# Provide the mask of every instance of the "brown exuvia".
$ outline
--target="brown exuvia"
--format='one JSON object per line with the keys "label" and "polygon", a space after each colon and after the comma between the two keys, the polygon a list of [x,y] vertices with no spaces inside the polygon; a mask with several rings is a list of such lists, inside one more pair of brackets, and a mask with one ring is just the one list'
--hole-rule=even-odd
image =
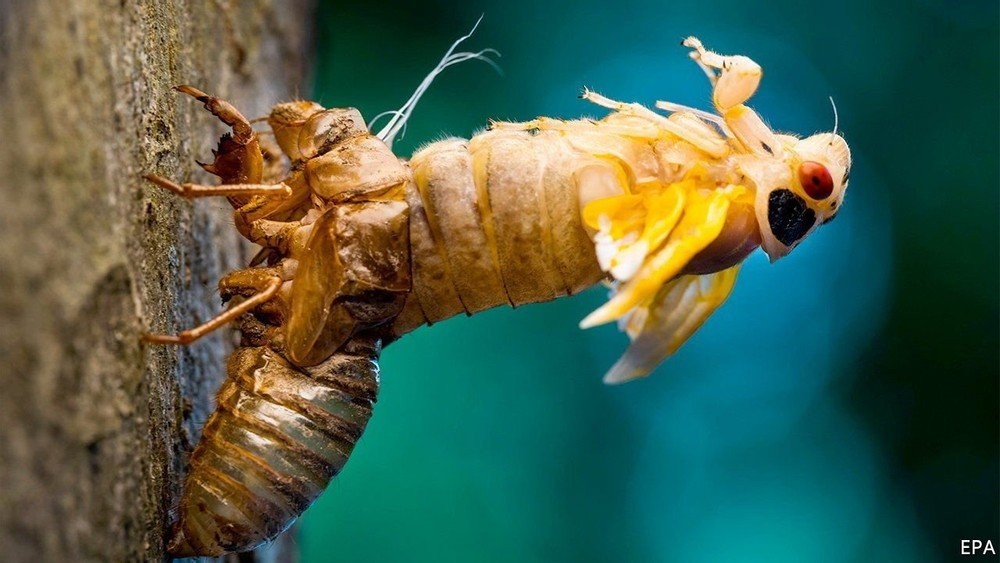
{"label": "brown exuvia", "polygon": [[[380,347],[423,325],[505,304],[516,306],[572,294],[610,277],[614,297],[580,324],[587,326],[618,319],[633,343],[604,380],[617,383],[645,375],[684,342],[727,297],[742,259],[759,246],[777,260],[841,208],[851,158],[845,141],[833,132],[801,138],[773,133],[743,102],[755,91],[761,68],[745,57],[721,57],[691,38],[684,42],[711,79],[717,115],[661,101],[669,116],[586,92],[584,98],[615,111],[600,121],[539,119],[524,123],[499,123],[470,140],[448,139],[427,145],[406,162],[396,157],[387,144],[395,133],[372,135],[357,109],[329,109],[304,101],[275,105],[267,120],[278,148],[264,148],[248,120],[230,104],[190,86],[178,86],[233,129],[220,140],[214,162],[203,167],[221,178],[222,185],[178,184],[154,175],[147,180],[186,197],[225,196],[233,204],[238,232],[263,248],[248,268],[229,273],[219,282],[222,298],[234,304],[212,321],[177,335],[146,335],[152,343],[186,344],[230,321],[239,321],[242,342],[229,361],[227,378],[191,460],[169,549],[174,556],[215,555],[252,549],[281,533],[316,498],[345,463],[370,418],[377,393]],[[285,166],[264,158],[264,150],[287,156]],[[450,50],[442,64],[455,61]]]}

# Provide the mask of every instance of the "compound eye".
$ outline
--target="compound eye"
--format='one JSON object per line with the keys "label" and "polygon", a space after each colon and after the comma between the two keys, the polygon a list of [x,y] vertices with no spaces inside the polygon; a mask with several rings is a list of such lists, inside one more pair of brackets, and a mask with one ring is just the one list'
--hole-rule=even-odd
{"label": "compound eye", "polygon": [[817,162],[811,161],[805,161],[799,167],[798,173],[800,182],[804,190],[812,199],[819,200],[825,199],[831,195],[834,187],[832,177],[828,169],[823,165]]}

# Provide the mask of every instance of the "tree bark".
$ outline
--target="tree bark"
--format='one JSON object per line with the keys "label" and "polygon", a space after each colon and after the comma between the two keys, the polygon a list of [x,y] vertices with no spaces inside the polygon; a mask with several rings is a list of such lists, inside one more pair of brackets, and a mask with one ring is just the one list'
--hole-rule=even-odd
{"label": "tree bark", "polygon": [[[0,521],[0,553],[5,561],[162,560],[169,533],[170,510],[178,500],[186,458],[212,406],[232,341],[228,334],[216,334],[187,348],[145,346],[138,341],[142,331],[175,332],[206,320],[221,309],[214,285],[220,274],[244,264],[249,252],[232,227],[231,210],[224,200],[190,203],[142,181],[145,172],[180,180],[210,180],[193,165],[196,158],[211,161],[210,150],[226,128],[192,100],[170,89],[184,82],[229,99],[249,117],[263,116],[272,105],[306,91],[303,80],[311,52],[311,0],[165,0],[0,0],[0,250]],[[293,549],[279,541],[263,559],[294,558]]]}

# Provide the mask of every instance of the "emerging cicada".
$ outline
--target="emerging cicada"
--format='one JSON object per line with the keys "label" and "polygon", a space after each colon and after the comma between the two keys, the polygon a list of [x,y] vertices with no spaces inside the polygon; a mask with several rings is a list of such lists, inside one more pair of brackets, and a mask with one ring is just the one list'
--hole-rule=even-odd
{"label": "emerging cicada", "polygon": [[[217,396],[218,406],[192,456],[170,550],[175,556],[212,555],[251,549],[281,532],[315,499],[344,464],[371,415],[377,392],[379,347],[423,325],[505,304],[516,306],[572,294],[606,279],[613,287],[611,300],[580,322],[583,328],[617,320],[633,342],[604,380],[616,383],[645,375],[682,344],[729,295],[741,262],[760,245],[773,261],[785,255],[819,225],[834,218],[843,200],[850,164],[849,146],[834,131],[803,138],[774,132],[744,103],[757,89],[762,69],[746,56],[718,56],[692,37],[683,43],[711,81],[716,115],[660,101],[664,115],[637,104],[618,103],[586,90],[583,98],[613,111],[599,121],[540,118],[526,123],[496,123],[470,140],[448,139],[425,146],[406,163],[388,148],[401,120],[374,136],[355,108],[326,109],[310,101],[276,105],[268,118],[276,143],[291,165],[282,171],[266,167],[257,133],[232,105],[186,85],[177,89],[196,98],[234,130],[221,139],[214,162],[204,168],[222,178],[222,186],[182,185],[151,175],[148,179],[185,197],[225,195],[234,207],[237,229],[264,249],[248,268],[227,274],[220,282],[222,297],[237,303],[211,322],[176,336],[150,335],[149,342],[185,344],[232,320],[239,320],[243,340],[228,362],[228,378]],[[471,54],[449,52],[436,71]],[[397,117],[405,118],[419,92]]]}

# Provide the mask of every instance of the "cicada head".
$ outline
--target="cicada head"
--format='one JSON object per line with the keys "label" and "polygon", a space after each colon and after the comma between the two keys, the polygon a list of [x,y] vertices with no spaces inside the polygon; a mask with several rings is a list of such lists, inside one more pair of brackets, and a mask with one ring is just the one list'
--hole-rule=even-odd
{"label": "cicada head", "polygon": [[298,135],[298,149],[304,159],[308,159],[327,152],[336,145],[350,138],[368,134],[368,130],[361,113],[356,108],[330,108],[315,114],[304,123]]}
{"label": "cicada head", "polygon": [[784,256],[817,227],[833,219],[842,204],[848,180],[851,161],[849,146],[842,137],[833,133],[820,133],[804,139],[781,136],[785,146],[781,160],[757,165],[746,165],[745,171],[757,185],[755,209],[763,247],[772,262]]}
{"label": "cicada head", "polygon": [[317,103],[304,101],[282,103],[274,107],[267,120],[274,132],[276,140],[283,151],[294,161],[312,158],[345,139],[368,133],[367,128],[359,110],[352,108],[335,108],[327,109]]}
{"label": "cicada head", "polygon": [[323,106],[311,101],[295,101],[275,105],[268,117],[268,123],[274,132],[276,141],[282,150],[293,160],[300,160],[302,156],[299,150],[298,143],[299,135],[307,121],[312,117],[324,110]]}

